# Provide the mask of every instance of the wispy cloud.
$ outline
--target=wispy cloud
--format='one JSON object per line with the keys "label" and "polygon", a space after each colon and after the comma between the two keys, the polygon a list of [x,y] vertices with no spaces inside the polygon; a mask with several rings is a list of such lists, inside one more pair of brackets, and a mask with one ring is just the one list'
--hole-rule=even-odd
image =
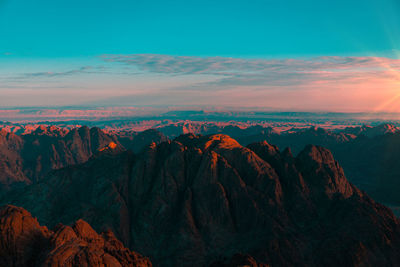
{"label": "wispy cloud", "polygon": [[54,72],[50,71],[46,72],[40,72],[26,73],[18,77],[23,78],[42,77],[46,77],[49,78],[54,77],[69,76],[79,74],[98,73],[103,72],[105,68],[101,66],[94,67],[92,66],[83,66],[82,68],[59,72]]}
{"label": "wispy cloud", "polygon": [[83,66],[78,68],[62,71],[51,71],[29,72],[24,72],[17,74],[0,74],[0,89],[9,88],[49,88],[45,84],[54,84],[50,88],[55,88],[53,89],[70,87],[65,84],[65,80],[63,78],[82,75],[104,74],[108,72],[104,66]]}
{"label": "wispy cloud", "polygon": [[143,70],[160,73],[181,74],[223,74],[228,71],[254,72],[267,71],[284,71],[303,72],[305,73],[318,70],[352,70],[356,68],[369,69],[380,69],[385,65],[389,65],[400,70],[400,60],[396,59],[373,57],[340,57],[336,56],[324,57],[319,57],[308,59],[251,59],[218,57],[205,57],[177,56],[150,54],[135,54],[133,55],[104,55],[100,57],[107,62],[117,62],[136,66]]}
{"label": "wispy cloud", "polygon": [[138,73],[128,72],[120,68],[117,70],[113,70],[104,66],[84,66],[74,69],[67,70],[63,71],[51,71],[29,72],[22,73],[12,76],[8,75],[4,78],[8,79],[6,80],[11,82],[16,81],[38,79],[47,79],[47,83],[48,82],[55,79],[50,78],[58,78],[74,76],[83,75],[99,74],[102,75],[138,75],[143,73]]}
{"label": "wispy cloud", "polygon": [[326,81],[333,82],[343,82],[358,79],[373,78],[387,78],[400,79],[394,72],[400,71],[400,60],[395,59],[372,57],[339,57],[335,56],[306,59],[252,59],[217,57],[202,57],[180,56],[145,54],[136,54],[134,55],[103,55],[102,59],[107,62],[120,63],[137,67],[141,70],[153,73],[157,73],[175,75],[214,75],[217,79],[213,82],[209,82],[199,85],[206,86],[291,86]]}

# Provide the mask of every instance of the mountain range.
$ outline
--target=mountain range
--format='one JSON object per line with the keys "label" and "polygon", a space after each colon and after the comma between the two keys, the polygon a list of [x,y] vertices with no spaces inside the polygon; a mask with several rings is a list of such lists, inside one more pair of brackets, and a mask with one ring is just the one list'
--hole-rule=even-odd
{"label": "mountain range", "polygon": [[137,154],[144,148],[154,142],[158,143],[173,139],[182,134],[192,133],[204,135],[215,134],[227,134],[244,146],[265,140],[276,145],[282,150],[289,146],[295,155],[310,143],[328,148],[343,167],[349,180],[378,200],[393,206],[400,206],[400,200],[397,193],[400,186],[396,178],[400,173],[397,165],[397,161],[400,142],[400,132],[398,127],[390,124],[382,124],[374,127],[366,125],[334,130],[329,130],[315,127],[307,128],[289,128],[285,130],[255,125],[246,127],[237,125],[189,122],[169,123],[164,126],[139,132],[127,129],[109,128],[102,130],[96,127],[62,128],[54,126],[32,125],[27,126],[17,125],[19,134],[10,132],[12,124],[8,124],[0,132],[0,169],[3,174],[0,177],[0,185],[7,188],[11,185],[15,187],[21,184],[29,184],[40,179],[50,171],[64,167],[85,162],[100,150],[112,145],[117,152],[128,149]]}
{"label": "mountain range", "polygon": [[[127,251],[123,259],[114,258],[121,261],[143,254],[156,266],[239,266],[244,264],[255,266],[392,266],[400,265],[400,223],[390,209],[376,202],[346,179],[343,169],[329,150],[320,146],[307,145],[300,151],[282,150],[263,139],[245,146],[228,135],[222,134],[201,135],[185,134],[171,140],[159,132],[111,134],[96,128],[83,127],[68,131],[52,128],[41,128],[29,134],[19,135],[2,132],[1,152],[4,170],[19,170],[19,174],[3,179],[1,202],[5,205],[3,209],[26,213],[21,207],[28,210],[41,223],[53,229],[41,239],[48,243],[59,230],[58,224],[71,225],[74,231],[77,222],[87,221],[86,228],[91,226],[96,231],[113,232],[122,244],[136,253]],[[338,140],[336,144],[352,144],[356,140],[370,137],[352,133],[325,133],[318,129],[305,129],[288,134],[291,138],[317,132],[328,140]],[[56,247],[49,245],[49,254],[43,254],[35,261],[44,263]],[[1,243],[9,237],[3,230],[0,234]],[[397,133],[387,133],[372,138],[386,138]],[[125,149],[141,143],[142,148]],[[336,139],[337,136],[353,137],[349,139]],[[104,241],[110,234],[101,234]],[[4,212],[4,218],[13,212]],[[100,246],[94,250],[107,250]],[[81,247],[76,253],[83,253]]]}

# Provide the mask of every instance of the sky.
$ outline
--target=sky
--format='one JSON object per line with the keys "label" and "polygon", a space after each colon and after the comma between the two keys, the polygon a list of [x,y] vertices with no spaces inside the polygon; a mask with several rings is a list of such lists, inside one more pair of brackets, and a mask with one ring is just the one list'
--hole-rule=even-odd
{"label": "sky", "polygon": [[139,106],[216,106],[273,110],[365,112],[400,112],[400,0],[341,0],[329,1],[305,0],[189,1],[143,1],[41,0],[0,0],[0,108],[28,106]]}

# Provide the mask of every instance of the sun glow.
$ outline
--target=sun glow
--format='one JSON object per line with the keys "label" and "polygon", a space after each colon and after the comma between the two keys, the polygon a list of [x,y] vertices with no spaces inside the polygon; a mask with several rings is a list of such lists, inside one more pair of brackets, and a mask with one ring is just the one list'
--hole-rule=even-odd
{"label": "sun glow", "polygon": [[[386,101],[380,104],[374,108],[374,112],[388,111],[395,112],[399,112],[400,110],[400,101],[399,103],[400,97],[400,70],[390,65],[385,61],[379,58],[377,58],[379,63],[386,71],[391,77],[392,75],[392,80],[393,80],[389,86],[392,88],[394,92],[392,96]],[[396,53],[397,57],[395,58],[400,58],[400,54]]]}

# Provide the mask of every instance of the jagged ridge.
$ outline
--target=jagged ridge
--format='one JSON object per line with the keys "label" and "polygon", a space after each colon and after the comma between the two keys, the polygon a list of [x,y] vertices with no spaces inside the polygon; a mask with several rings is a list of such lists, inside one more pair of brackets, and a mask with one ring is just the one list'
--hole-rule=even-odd
{"label": "jagged ridge", "polygon": [[93,230],[89,224],[82,220],[76,221],[72,227],[59,224],[53,231],[44,226],[40,226],[37,220],[31,216],[31,214],[22,208],[17,207],[10,205],[0,207],[0,266],[12,266],[16,267],[33,266],[50,266],[54,267],[61,266],[65,267],[72,266],[132,266],[143,267],[152,266],[148,258],[146,258],[135,252],[131,252],[123,246],[121,242],[117,240],[111,231],[105,232],[99,235]]}

